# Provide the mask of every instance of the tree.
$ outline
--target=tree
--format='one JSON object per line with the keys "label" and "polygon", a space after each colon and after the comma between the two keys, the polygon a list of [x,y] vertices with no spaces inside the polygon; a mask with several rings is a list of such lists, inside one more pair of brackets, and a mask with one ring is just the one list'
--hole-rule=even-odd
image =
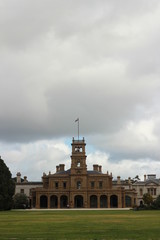
{"label": "tree", "polygon": [[147,193],[143,195],[143,200],[145,205],[150,206],[152,204],[153,200],[152,196],[148,193]]}
{"label": "tree", "polygon": [[160,194],[153,203],[153,207],[156,209],[160,209]]}
{"label": "tree", "polygon": [[23,209],[27,207],[28,207],[28,199],[26,195],[27,194],[18,193],[16,194],[15,195],[13,199],[14,207],[14,208],[18,209],[22,209],[23,207]]}
{"label": "tree", "polygon": [[14,194],[15,190],[15,184],[11,177],[11,173],[10,173],[9,169],[1,158],[0,159],[0,210],[10,210],[12,207],[12,198]]}

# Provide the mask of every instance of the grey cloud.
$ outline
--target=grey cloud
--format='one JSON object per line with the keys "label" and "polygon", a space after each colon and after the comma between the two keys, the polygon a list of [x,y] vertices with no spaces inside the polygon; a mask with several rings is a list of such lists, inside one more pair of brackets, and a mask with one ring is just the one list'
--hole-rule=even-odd
{"label": "grey cloud", "polygon": [[[126,0],[118,1],[62,1],[40,0],[30,1],[18,0],[10,1],[6,0],[0,2],[1,6],[0,21],[1,34],[0,43],[1,52],[0,57],[0,87],[1,91],[0,98],[0,140],[8,142],[29,142],[60,137],[71,137],[76,134],[75,118],[80,117],[80,134],[88,137],[95,147],[112,154],[118,159],[126,158],[130,156],[134,159],[145,157],[159,159],[158,148],[159,138],[158,134],[159,130],[159,91],[160,87],[159,76],[159,16],[160,6],[159,1],[130,1]],[[153,135],[157,136],[157,142],[150,145],[145,142],[139,141],[138,137],[126,130],[128,122],[136,123],[150,118],[154,119]],[[124,136],[127,143],[127,148],[122,144]]]}

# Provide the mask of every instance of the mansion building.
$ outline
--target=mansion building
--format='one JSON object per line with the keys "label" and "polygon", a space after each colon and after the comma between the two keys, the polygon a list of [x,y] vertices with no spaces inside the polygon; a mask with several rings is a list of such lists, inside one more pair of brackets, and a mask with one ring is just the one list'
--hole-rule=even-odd
{"label": "mansion building", "polygon": [[42,208],[110,208],[119,208],[132,207],[137,204],[137,193],[135,189],[129,185],[126,188],[125,184],[121,184],[118,180],[118,178],[120,182],[120,177],[117,178],[117,183],[113,183],[112,174],[107,173],[102,173],[102,166],[96,165],[98,164],[93,165],[93,170],[87,170],[86,158],[87,158],[85,150],[86,144],[84,138],[81,140],[75,140],[73,137],[72,143],[71,166],[69,170],[65,170],[65,165],[61,164],[56,167],[56,172],[53,174],[50,173],[47,175],[44,173],[42,177],[42,182],[27,182],[26,176],[23,182],[20,181],[20,173],[17,175],[16,192],[27,193],[26,195],[30,198],[30,207],[39,209]]}

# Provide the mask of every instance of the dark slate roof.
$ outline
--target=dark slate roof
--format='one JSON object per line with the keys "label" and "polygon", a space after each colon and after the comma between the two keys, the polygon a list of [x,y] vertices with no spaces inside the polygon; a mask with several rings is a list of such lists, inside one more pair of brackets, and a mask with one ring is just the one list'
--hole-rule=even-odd
{"label": "dark slate roof", "polygon": [[103,174],[101,172],[92,170],[87,171],[88,174]]}
{"label": "dark slate roof", "polygon": [[159,179],[149,179],[145,181],[144,184],[147,185],[151,183],[153,183],[159,185],[160,181],[159,183]]}
{"label": "dark slate roof", "polygon": [[[70,174],[71,173],[71,169],[69,169],[65,171],[56,172],[55,175],[62,174]],[[86,174],[102,174],[102,173],[97,171],[90,170],[86,172],[88,173]]]}
{"label": "dark slate roof", "polygon": [[133,184],[136,185],[147,185],[151,183],[153,183],[157,185],[159,185],[160,184],[160,180],[158,179],[148,179],[145,181],[138,181]]}
{"label": "dark slate roof", "polygon": [[23,182],[17,183],[16,181],[16,185],[42,185],[44,183],[41,181],[37,182],[39,181],[35,182],[31,181],[32,182],[28,181],[30,182]]}
{"label": "dark slate roof", "polygon": [[62,174],[70,174],[71,170],[72,169],[69,169],[65,171],[60,171],[55,173],[55,175]]}

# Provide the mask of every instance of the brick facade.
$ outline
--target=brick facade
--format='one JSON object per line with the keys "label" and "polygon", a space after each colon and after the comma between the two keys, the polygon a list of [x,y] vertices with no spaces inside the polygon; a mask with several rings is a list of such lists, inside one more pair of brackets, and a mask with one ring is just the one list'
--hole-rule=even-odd
{"label": "brick facade", "polygon": [[32,207],[38,208],[68,208],[66,207],[75,208],[107,208],[116,207],[118,208],[131,207],[136,204],[136,194],[135,190],[131,189],[126,189],[121,186],[112,186],[112,174],[106,173],[107,174],[102,173],[102,167],[98,165],[93,165],[93,170],[87,170],[85,148],[86,144],[84,139],[80,140],[75,140],[73,137],[72,144],[71,168],[65,171],[65,165],[61,164],[56,167],[56,173],[53,174],[49,173],[48,175],[44,174],[42,178],[43,183],[43,187],[37,187],[32,190],[32,199],[31,203]]}

